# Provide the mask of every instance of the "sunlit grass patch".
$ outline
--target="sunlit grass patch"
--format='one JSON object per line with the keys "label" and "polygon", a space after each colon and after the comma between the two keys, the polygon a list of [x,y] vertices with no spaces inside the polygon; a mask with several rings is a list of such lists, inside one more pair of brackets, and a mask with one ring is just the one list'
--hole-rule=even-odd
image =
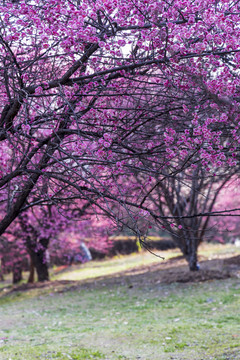
{"label": "sunlit grass patch", "polygon": [[[83,265],[77,266],[73,266],[64,270],[64,271],[58,274],[56,273],[52,275],[52,279],[59,280],[81,280],[116,274],[125,271],[145,265],[159,264],[162,260],[148,252],[142,252],[124,256],[119,256],[112,259],[108,259],[104,261],[94,261]],[[157,255],[162,255],[166,260],[176,256],[180,255],[180,251],[176,250],[174,251],[168,251],[156,252]]]}

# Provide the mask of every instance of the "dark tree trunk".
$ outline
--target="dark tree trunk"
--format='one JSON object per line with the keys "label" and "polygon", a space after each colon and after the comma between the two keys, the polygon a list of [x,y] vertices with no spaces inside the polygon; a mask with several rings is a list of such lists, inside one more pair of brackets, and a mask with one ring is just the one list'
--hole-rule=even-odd
{"label": "dark tree trunk", "polygon": [[34,283],[34,277],[35,273],[34,268],[34,263],[32,258],[30,254],[30,258],[29,271],[28,283]]}
{"label": "dark tree trunk", "polygon": [[3,271],[2,270],[2,261],[0,258],[0,281],[4,281]]}
{"label": "dark tree trunk", "polygon": [[198,271],[199,269],[199,265],[197,259],[197,252],[193,252],[191,253],[186,256],[186,260],[188,261],[189,269],[191,271]]}
{"label": "dark tree trunk", "polygon": [[33,241],[29,237],[27,240],[27,246],[31,261],[30,268],[31,266],[36,269],[37,277],[37,281],[41,282],[45,281],[49,281],[49,276],[47,259],[46,254],[49,242],[49,239],[45,239],[45,238],[41,239],[37,244],[37,240]]}
{"label": "dark tree trunk", "polygon": [[39,282],[48,281],[49,281],[49,277],[48,266],[46,259],[46,250],[39,250],[37,251],[32,251],[31,253],[31,257],[33,261],[33,263],[37,273],[37,279]]}
{"label": "dark tree trunk", "polygon": [[20,262],[18,262],[14,264],[13,269],[13,284],[19,283],[22,279],[22,263]]}
{"label": "dark tree trunk", "polygon": [[197,254],[198,246],[200,242],[196,234],[196,237],[191,236],[191,234],[185,234],[189,236],[188,237],[184,237],[181,233],[177,236],[172,236],[173,239],[176,244],[182,252],[185,258],[188,263],[190,272],[191,271],[198,271],[200,268],[198,262],[198,258]]}
{"label": "dark tree trunk", "polygon": [[184,254],[189,266],[189,270],[192,271],[198,271],[200,267],[199,268],[197,252],[198,246],[198,242],[194,239],[188,239],[186,242],[185,252]]}

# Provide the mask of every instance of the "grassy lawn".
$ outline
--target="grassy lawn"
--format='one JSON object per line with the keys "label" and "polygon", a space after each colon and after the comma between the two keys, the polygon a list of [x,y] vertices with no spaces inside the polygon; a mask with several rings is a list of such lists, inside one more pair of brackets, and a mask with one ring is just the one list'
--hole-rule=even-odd
{"label": "grassy lawn", "polygon": [[[97,359],[113,360],[117,359],[134,360],[182,360],[186,359],[191,360],[233,360],[240,359],[240,282],[237,277],[223,280],[215,280],[197,283],[177,283],[167,284],[151,279],[153,273],[147,272],[131,275],[131,270],[146,264],[151,267],[150,254],[146,254],[146,260],[142,254],[136,254],[106,261],[89,263],[86,267],[75,268],[54,276],[70,280],[81,280],[81,282],[63,282],[55,281],[41,288],[28,289],[24,291],[0,291],[0,360],[15,360],[54,359],[64,360]],[[113,272],[125,270],[129,272],[120,274],[116,277],[117,281],[106,276],[111,274],[110,268]],[[211,247],[206,247],[203,251],[211,255]],[[233,253],[230,248],[226,251],[227,256]],[[219,256],[225,255],[220,248]],[[165,254],[170,258],[171,252]]]}

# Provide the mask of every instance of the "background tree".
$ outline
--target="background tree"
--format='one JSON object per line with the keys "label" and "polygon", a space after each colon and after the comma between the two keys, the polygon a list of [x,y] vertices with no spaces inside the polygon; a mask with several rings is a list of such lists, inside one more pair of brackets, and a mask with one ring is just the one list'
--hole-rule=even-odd
{"label": "background tree", "polygon": [[201,242],[206,239],[211,228],[210,223],[210,215],[212,215],[214,210],[214,205],[217,199],[219,193],[227,181],[225,174],[214,176],[207,174],[200,165],[193,169],[188,169],[175,176],[168,175],[159,177],[155,185],[150,188],[146,189],[146,194],[142,201],[149,205],[149,209],[158,216],[157,222],[160,228],[164,229],[172,238],[185,257],[189,265],[190,270],[195,271],[199,269],[197,258],[197,249]]}
{"label": "background tree", "polygon": [[[3,263],[3,272],[13,272],[13,284],[22,280],[22,271],[29,269],[30,271],[28,282],[34,282],[34,270],[36,270],[38,281],[45,281],[49,280],[49,263],[54,264],[61,258],[61,263],[66,264],[70,264],[73,259],[78,255],[78,261],[81,261],[81,244],[84,239],[88,239],[87,246],[99,251],[104,252],[111,247],[111,242],[108,241],[108,232],[111,226],[110,221],[98,215],[98,219],[88,211],[89,204],[79,204],[79,209],[59,208],[50,205],[42,206],[36,206],[21,214],[18,218],[9,228],[7,233],[7,237],[2,237],[0,244],[1,248],[1,259]],[[84,262],[84,254],[82,254],[82,262]],[[81,207],[81,217],[79,214]]]}
{"label": "background tree", "polygon": [[12,272],[12,280],[14,284],[20,282],[22,279],[22,271],[28,267],[28,258],[26,248],[21,238],[15,238],[11,233],[7,232],[5,235],[0,238],[0,254],[1,266],[2,274],[4,274]]}
{"label": "background tree", "polygon": [[210,233],[210,239],[221,242],[225,243],[229,242],[233,242],[240,237],[239,217],[240,213],[239,190],[239,178],[235,176],[229,181],[228,181],[219,194],[219,195],[214,207],[215,215],[211,219],[210,226],[211,224],[212,230]]}

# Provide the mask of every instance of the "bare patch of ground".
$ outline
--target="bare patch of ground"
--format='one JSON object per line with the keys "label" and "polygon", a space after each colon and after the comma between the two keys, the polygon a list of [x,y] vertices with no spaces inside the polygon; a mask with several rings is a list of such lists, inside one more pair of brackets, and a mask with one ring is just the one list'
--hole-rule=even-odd
{"label": "bare patch of ground", "polygon": [[199,282],[224,279],[232,277],[240,277],[240,255],[225,259],[216,259],[208,260],[205,258],[200,256],[200,270],[195,272],[189,271],[189,269],[185,259],[181,256],[149,266],[143,266],[117,274],[111,278],[100,279],[105,282],[113,281],[115,283],[121,282],[125,280],[133,285],[136,284],[156,284],[162,283],[169,284],[177,282],[184,283],[195,282]]}

